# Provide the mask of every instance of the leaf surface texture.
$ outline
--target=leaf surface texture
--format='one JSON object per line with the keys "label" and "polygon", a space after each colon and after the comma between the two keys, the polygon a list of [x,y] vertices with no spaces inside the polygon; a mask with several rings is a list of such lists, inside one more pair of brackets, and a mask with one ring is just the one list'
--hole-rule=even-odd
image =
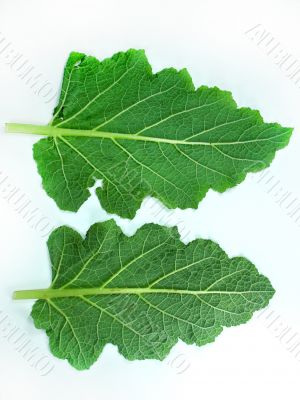
{"label": "leaf surface texture", "polygon": [[261,170],[270,164],[276,151],[288,143],[292,130],[275,123],[264,123],[259,113],[248,108],[238,108],[229,92],[203,86],[196,90],[186,69],[179,71],[169,67],[154,75],[143,51],[129,50],[102,61],[77,53],[71,53],[65,68],[60,99],[49,128],[49,138],[40,140],[34,147],[34,155],[46,191],[62,209],[76,211],[90,195],[88,189],[94,185],[95,179],[101,179],[104,185],[95,192],[105,210],[123,217],[132,218],[146,195],[154,196],[170,208],[195,208],[210,188],[221,192],[243,181],[247,173]]}
{"label": "leaf surface texture", "polygon": [[29,291],[29,297],[39,298],[33,308],[32,314],[36,327],[46,330],[53,354],[59,358],[66,359],[77,369],[88,369],[97,359],[107,343],[116,345],[120,353],[129,360],[146,359],[163,359],[180,338],[185,343],[200,346],[213,341],[224,328],[244,323],[250,319],[254,311],[266,306],[275,292],[268,279],[260,274],[251,262],[241,257],[229,258],[217,244],[209,240],[197,239],[186,245],[180,241],[177,230],[150,224],[144,226],[132,237],[125,236],[113,221],[93,225],[84,239],[75,231],[67,227],[59,228],[51,234],[48,244],[52,267],[52,284],[49,289]]}

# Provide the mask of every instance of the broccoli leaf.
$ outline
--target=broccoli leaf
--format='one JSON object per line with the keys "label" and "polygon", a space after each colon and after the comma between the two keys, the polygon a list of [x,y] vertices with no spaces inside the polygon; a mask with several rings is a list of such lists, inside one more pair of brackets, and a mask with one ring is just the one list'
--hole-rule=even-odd
{"label": "broccoli leaf", "polygon": [[103,186],[95,190],[105,211],[125,217],[132,218],[146,195],[154,196],[170,208],[195,208],[210,188],[222,192],[244,180],[247,173],[261,170],[269,165],[277,150],[287,146],[292,130],[273,123],[264,123],[258,111],[237,107],[229,92],[203,86],[196,90],[186,69],[179,71],[169,67],[154,75],[143,51],[131,50],[101,61],[79,53],[71,53],[65,68],[60,99],[49,126],[7,124],[7,130],[40,134],[49,136],[34,145],[34,156],[46,191],[56,202],[61,209],[76,211],[90,195],[88,189],[94,185],[95,179],[102,179]]}
{"label": "broccoli leaf", "polygon": [[196,239],[185,246],[180,240],[177,230],[150,224],[144,226],[132,237],[125,236],[113,221],[92,225],[84,241],[77,232],[67,227],[58,228],[50,236],[48,244],[52,267],[52,286],[48,289],[15,292],[15,299],[39,298],[33,307],[32,316],[37,328],[44,329],[49,337],[51,350],[55,356],[67,360],[77,369],[87,369],[95,362],[107,343],[115,344],[123,356],[130,360],[143,359],[163,359],[180,338],[185,343],[200,346],[213,341],[223,328],[244,323],[250,319],[254,311],[266,306],[275,292],[268,279],[260,275],[252,263],[243,257],[229,258],[216,243],[209,240]]}

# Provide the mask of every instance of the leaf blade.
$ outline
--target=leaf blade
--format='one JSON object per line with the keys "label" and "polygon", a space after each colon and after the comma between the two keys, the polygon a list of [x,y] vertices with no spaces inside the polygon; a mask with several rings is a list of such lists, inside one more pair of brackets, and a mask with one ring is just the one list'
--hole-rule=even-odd
{"label": "leaf blade", "polygon": [[[170,208],[196,208],[209,189],[221,192],[242,182],[248,173],[258,171],[269,166],[277,150],[287,146],[292,130],[273,123],[264,123],[259,113],[250,109],[237,107],[229,92],[203,86],[196,91],[187,70],[165,69],[154,75],[143,51],[129,50],[102,61],[72,52],[65,68],[61,97],[51,124],[52,128],[57,129],[55,138],[44,139],[34,145],[34,156],[46,191],[63,210],[77,211],[90,195],[89,190],[94,184],[95,179],[102,179],[103,185],[95,191],[101,203],[107,212],[132,219],[146,195],[154,196]],[[59,129],[71,130],[70,134]]]}
{"label": "leaf blade", "polygon": [[[55,284],[48,289],[30,293],[40,299],[34,305],[32,314],[36,327],[45,330],[49,337],[51,350],[58,357],[66,359],[77,369],[87,369],[97,360],[107,342],[114,344],[127,359],[163,359],[179,339],[189,344],[201,345],[214,341],[224,328],[244,323],[250,319],[253,312],[266,306],[275,292],[268,279],[258,273],[257,269],[247,259],[240,257],[230,259],[217,244],[208,240],[198,239],[185,246],[179,239],[177,231],[152,224],[146,225],[131,237],[125,237],[113,221],[93,225],[84,240],[79,240],[78,234],[69,228],[63,227],[53,232],[48,242]],[[72,258],[68,258],[71,242],[77,249]],[[62,260],[60,249],[65,249],[66,258]]]}

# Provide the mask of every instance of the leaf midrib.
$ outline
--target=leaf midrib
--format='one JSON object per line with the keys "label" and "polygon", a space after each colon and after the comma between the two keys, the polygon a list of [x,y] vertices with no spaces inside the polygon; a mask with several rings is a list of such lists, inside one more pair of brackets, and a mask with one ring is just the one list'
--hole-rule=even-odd
{"label": "leaf midrib", "polygon": [[[117,139],[121,140],[138,141],[172,144],[173,145],[196,146],[218,146],[237,145],[269,141],[285,135],[291,130],[287,128],[285,131],[270,137],[250,139],[249,140],[225,142],[202,142],[170,139],[158,137],[144,136],[140,136],[133,134],[128,134],[113,132],[86,130],[77,129],[57,128],[53,126],[45,125],[18,124],[10,123],[6,125],[6,132],[11,133],[23,133],[34,134],[44,136],[61,138],[64,137],[81,137],[98,138],[114,140]],[[260,132],[261,135],[264,132]]]}
{"label": "leaf midrib", "polygon": [[19,291],[14,293],[14,299],[43,299],[60,298],[73,297],[107,295],[126,295],[157,294],[193,295],[197,296],[202,295],[210,295],[214,294],[229,295],[236,295],[260,293],[273,293],[273,290],[254,290],[242,291],[200,290],[192,290],[168,288],[102,288],[96,287],[98,288],[77,288],[55,289],[40,289]]}

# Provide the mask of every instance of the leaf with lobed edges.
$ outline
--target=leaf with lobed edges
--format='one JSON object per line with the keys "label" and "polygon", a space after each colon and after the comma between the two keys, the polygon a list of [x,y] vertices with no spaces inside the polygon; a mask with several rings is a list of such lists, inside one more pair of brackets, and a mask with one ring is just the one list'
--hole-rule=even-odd
{"label": "leaf with lobed edges", "polygon": [[38,298],[33,308],[32,315],[37,328],[44,329],[49,337],[51,350],[55,356],[69,361],[78,370],[89,368],[98,358],[106,344],[110,343],[118,347],[119,352],[128,360],[155,359],[163,360],[179,339],[188,344],[202,345],[214,341],[223,328],[242,324],[248,321],[255,311],[265,307],[275,292],[268,279],[260,274],[252,263],[241,257],[229,258],[217,244],[209,240],[196,239],[185,246],[180,240],[177,230],[150,224],[141,227],[133,237],[126,237],[113,221],[92,225],[84,240],[77,232],[67,227],[58,228],[50,236],[48,244],[52,267],[52,283],[49,289],[15,292],[15,299]]}
{"label": "leaf with lobed edges", "polygon": [[89,190],[94,184],[96,179],[102,179],[103,185],[95,190],[103,208],[108,212],[132,219],[146,195],[150,195],[158,199],[170,208],[196,208],[209,189],[221,192],[242,182],[247,173],[258,171],[270,165],[276,151],[287,145],[293,129],[281,127],[278,123],[264,123],[258,111],[237,107],[229,92],[203,86],[195,90],[190,76],[185,69],[178,71],[170,67],[154,75],[143,50],[128,50],[101,61],[80,53],[71,53],[65,68],[60,99],[49,127],[39,132],[50,136],[34,145],[34,156],[46,191],[56,202],[61,209],[77,211],[90,195]]}

